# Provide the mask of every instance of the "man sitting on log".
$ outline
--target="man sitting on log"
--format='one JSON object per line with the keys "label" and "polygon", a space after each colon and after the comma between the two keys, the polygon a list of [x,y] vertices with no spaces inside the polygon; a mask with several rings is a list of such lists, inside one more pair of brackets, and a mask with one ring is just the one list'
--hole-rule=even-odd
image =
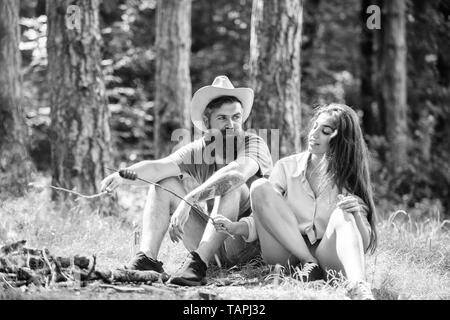
{"label": "man sitting on log", "polygon": [[[254,98],[253,90],[248,88],[235,88],[227,77],[221,76],[216,78],[212,86],[205,87],[196,92],[191,103],[191,117],[195,126],[206,133],[203,137],[181,148],[166,158],[154,161],[144,161],[127,168],[124,172],[133,179],[137,177],[160,185],[182,197],[184,201],[170,193],[156,186],[150,187],[143,215],[143,227],[140,250],[128,265],[129,270],[150,270],[164,272],[161,262],[157,258],[164,237],[168,229],[172,241],[177,242],[181,239],[191,254],[179,272],[170,279],[170,283],[188,286],[206,285],[206,273],[208,264],[216,255],[223,265],[227,265],[247,262],[259,253],[258,243],[248,243],[242,237],[230,238],[222,233],[216,232],[214,225],[208,221],[213,220],[215,215],[222,215],[234,221],[247,217],[251,212],[249,194],[249,187],[254,180],[270,175],[272,167],[272,160],[268,147],[262,138],[257,135],[243,132],[243,124],[250,115]],[[118,173],[113,173],[102,182],[102,191],[112,191],[122,184],[131,182]],[[193,177],[200,185],[190,193],[186,192],[181,179],[185,173]],[[207,203],[208,211],[193,209],[192,204],[198,209],[203,202]]]}

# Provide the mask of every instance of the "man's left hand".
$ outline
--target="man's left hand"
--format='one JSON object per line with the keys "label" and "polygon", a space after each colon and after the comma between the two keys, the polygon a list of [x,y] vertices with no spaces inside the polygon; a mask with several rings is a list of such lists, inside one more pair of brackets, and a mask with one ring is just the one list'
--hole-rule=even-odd
{"label": "man's left hand", "polygon": [[174,213],[171,219],[169,229],[169,234],[172,241],[176,243],[180,241],[182,238],[185,224],[189,218],[191,208],[186,202],[182,201]]}

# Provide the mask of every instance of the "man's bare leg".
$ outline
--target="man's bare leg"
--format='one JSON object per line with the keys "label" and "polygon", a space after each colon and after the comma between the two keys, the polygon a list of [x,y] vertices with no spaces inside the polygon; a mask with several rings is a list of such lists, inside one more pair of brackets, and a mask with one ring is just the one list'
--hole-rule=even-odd
{"label": "man's bare leg", "polygon": [[[149,257],[156,260],[163,240],[169,226],[171,213],[173,213],[181,200],[163,189],[151,185],[148,195],[143,215],[142,234],[140,249],[143,252]],[[160,182],[159,184],[177,194],[181,197],[184,197],[187,193],[179,179],[175,178],[169,178]]]}

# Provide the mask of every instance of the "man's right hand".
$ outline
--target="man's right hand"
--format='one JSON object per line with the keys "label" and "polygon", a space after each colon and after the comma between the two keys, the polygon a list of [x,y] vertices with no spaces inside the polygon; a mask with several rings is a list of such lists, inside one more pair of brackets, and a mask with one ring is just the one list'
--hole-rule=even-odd
{"label": "man's right hand", "polygon": [[104,179],[101,183],[101,192],[105,192],[111,193],[121,185],[124,183],[124,179],[120,176],[118,172],[117,172],[110,175]]}

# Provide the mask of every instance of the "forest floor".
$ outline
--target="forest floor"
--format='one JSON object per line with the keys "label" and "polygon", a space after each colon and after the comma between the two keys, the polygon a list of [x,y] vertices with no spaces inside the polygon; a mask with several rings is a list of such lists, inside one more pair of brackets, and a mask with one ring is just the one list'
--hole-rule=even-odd
{"label": "forest floor", "polygon": [[[67,257],[77,255],[88,257],[96,255],[98,268],[109,269],[121,268],[129,261],[133,251],[133,225],[140,222],[140,217],[144,206],[146,190],[142,188],[125,187],[118,191],[118,200],[122,209],[120,215],[105,217],[83,208],[81,204],[75,202],[62,206],[51,202],[49,189],[31,190],[22,198],[0,200],[0,245],[12,241],[27,240],[27,247],[48,248],[54,255]],[[450,223],[443,221],[438,213],[433,216],[414,218],[409,215],[382,212],[383,219],[378,222],[379,244],[376,253],[367,256],[367,280],[372,284],[375,298],[384,300],[421,299],[450,299]],[[323,282],[302,283],[288,276],[274,277],[274,267],[253,264],[238,268],[226,269],[211,267],[208,271],[208,285],[200,288],[182,288],[161,283],[143,286],[134,285],[108,286],[93,283],[85,287],[71,288],[41,288],[35,287],[9,288],[0,281],[0,299],[15,300],[56,299],[75,300],[83,299],[120,300],[180,300],[218,299],[235,300],[324,300],[347,299],[343,285]],[[163,261],[166,272],[170,274],[176,272],[188,254],[182,244],[173,244],[167,236],[163,243],[159,259]],[[41,178],[43,182],[49,183],[47,178]]]}

